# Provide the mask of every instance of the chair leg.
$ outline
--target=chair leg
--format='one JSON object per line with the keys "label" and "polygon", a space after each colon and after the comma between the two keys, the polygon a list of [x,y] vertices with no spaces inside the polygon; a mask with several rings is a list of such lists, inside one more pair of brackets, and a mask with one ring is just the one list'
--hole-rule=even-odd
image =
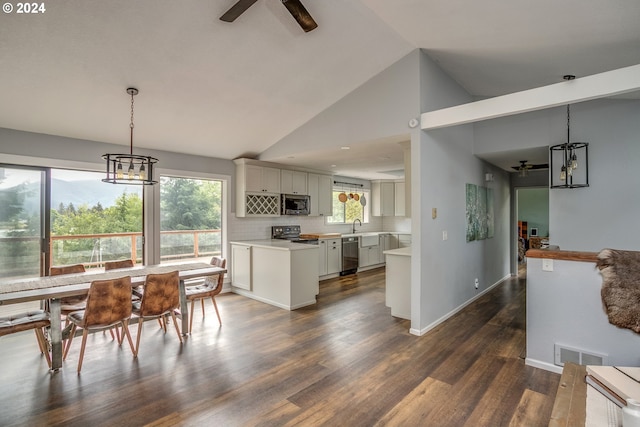
{"label": "chair leg", "polygon": [[203,319],[205,316],[205,311],[204,298],[200,298],[201,302],[202,313]]}
{"label": "chair leg", "polygon": [[217,305],[216,301],[214,296],[211,296],[212,301],[219,321],[220,326],[221,325],[222,325],[221,319]]}
{"label": "chair leg", "polygon": [[191,306],[189,324],[189,334],[191,334],[192,330],[193,320],[193,316],[194,310],[195,300],[192,300],[191,302]]}
{"label": "chair leg", "polygon": [[135,353],[133,344],[129,329],[129,321],[128,319],[124,321],[123,320],[122,325],[123,335],[126,335],[127,338],[132,352],[133,353],[135,358]]}
{"label": "chair leg", "polygon": [[140,341],[143,325],[143,318],[139,316],[138,321],[138,328],[137,332],[136,345],[134,353],[134,358],[137,357],[139,351]]}
{"label": "chair leg", "polygon": [[170,313],[178,336],[181,343],[183,342],[182,337],[182,335],[177,323],[177,321],[174,310],[171,310]]}
{"label": "chair leg", "polygon": [[34,330],[36,335],[39,346],[42,352],[45,356],[49,368],[51,368],[51,357],[48,350],[44,334],[42,328],[37,328]]}
{"label": "chair leg", "polygon": [[87,338],[88,334],[88,330],[87,329],[83,329],[83,334],[81,348],[79,359],[77,372],[80,373],[82,365],[84,354],[86,343]]}
{"label": "chair leg", "polygon": [[163,320],[162,317],[158,317],[158,320],[157,318],[160,328],[164,329],[165,333],[166,331],[166,329],[163,324]]}
{"label": "chair leg", "polygon": [[65,347],[64,351],[63,360],[66,360],[73,338],[74,338],[77,327],[78,326],[74,323],[70,332],[66,347]]}

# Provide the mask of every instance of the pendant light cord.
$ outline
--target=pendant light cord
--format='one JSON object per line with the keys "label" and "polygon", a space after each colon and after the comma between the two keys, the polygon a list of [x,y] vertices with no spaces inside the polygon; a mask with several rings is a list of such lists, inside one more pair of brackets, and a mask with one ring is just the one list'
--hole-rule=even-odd
{"label": "pendant light cord", "polygon": [[131,107],[130,128],[130,155],[133,155],[133,140],[134,120],[134,93],[132,90],[131,95]]}

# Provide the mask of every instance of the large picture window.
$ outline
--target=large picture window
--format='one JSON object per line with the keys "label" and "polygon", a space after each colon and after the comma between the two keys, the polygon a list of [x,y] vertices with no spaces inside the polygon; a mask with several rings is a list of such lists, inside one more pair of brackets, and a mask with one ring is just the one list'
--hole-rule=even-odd
{"label": "large picture window", "polygon": [[169,262],[177,260],[199,260],[208,262],[213,255],[222,255],[222,214],[223,210],[222,197],[222,180],[212,180],[162,176],[160,180],[160,190],[161,262]]}
{"label": "large picture window", "polygon": [[[369,210],[367,205],[362,203],[360,199],[364,194],[365,200],[369,200],[369,191],[367,190],[358,192],[358,198],[349,197],[350,193],[341,189],[333,189],[333,214],[326,219],[326,224],[350,224],[357,219],[366,224],[369,220]],[[344,193],[348,197],[344,203],[340,199],[340,195]]]}

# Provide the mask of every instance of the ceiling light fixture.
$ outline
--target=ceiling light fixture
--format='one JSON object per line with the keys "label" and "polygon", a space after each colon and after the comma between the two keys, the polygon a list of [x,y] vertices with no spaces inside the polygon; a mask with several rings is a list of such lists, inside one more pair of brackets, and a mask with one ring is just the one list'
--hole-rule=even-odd
{"label": "ceiling light fixture", "polygon": [[[126,184],[149,185],[155,184],[158,182],[153,180],[153,165],[159,161],[155,158],[133,154],[134,107],[134,96],[140,92],[135,88],[127,88],[126,92],[131,96],[130,146],[130,154],[105,154],[101,157],[106,160],[106,177],[101,181],[116,184]],[[123,168],[123,164],[128,165],[127,173],[125,174]]]}
{"label": "ceiling light fixture", "polygon": [[[571,142],[570,135],[570,105],[567,105],[567,139],[566,143],[550,146],[550,188],[580,188],[589,186],[588,175],[588,142]],[[575,79],[574,75],[565,75],[563,78],[568,81]],[[560,165],[558,170],[554,169],[554,165]]]}

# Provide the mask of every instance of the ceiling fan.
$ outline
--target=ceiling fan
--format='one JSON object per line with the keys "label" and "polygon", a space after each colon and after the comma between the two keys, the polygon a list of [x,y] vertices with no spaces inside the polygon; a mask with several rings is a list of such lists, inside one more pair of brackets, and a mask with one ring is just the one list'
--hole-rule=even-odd
{"label": "ceiling fan", "polygon": [[544,169],[548,169],[548,164],[529,164],[528,165],[527,160],[520,160],[520,165],[516,166],[512,166],[512,168],[519,172],[520,177],[521,176],[527,176],[528,172],[528,170]]}
{"label": "ceiling fan", "polygon": [[[306,9],[299,0],[280,0],[294,18],[306,33],[314,29],[317,28],[317,24]],[[220,17],[220,20],[227,22],[232,22],[236,19],[258,0],[238,0],[231,8]]]}

